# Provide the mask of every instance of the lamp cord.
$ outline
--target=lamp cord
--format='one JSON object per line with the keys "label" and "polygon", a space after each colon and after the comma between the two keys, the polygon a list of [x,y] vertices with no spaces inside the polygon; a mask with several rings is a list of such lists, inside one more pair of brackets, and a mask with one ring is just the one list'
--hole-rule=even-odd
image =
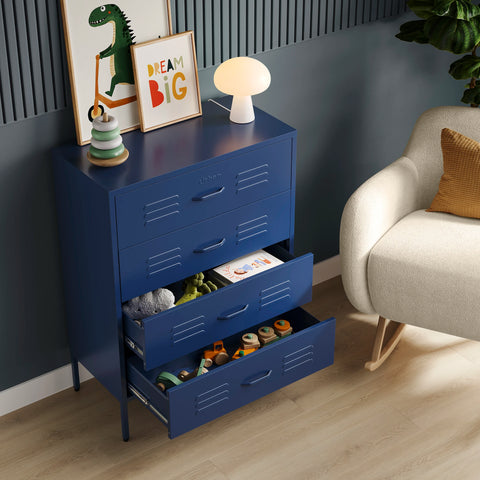
{"label": "lamp cord", "polygon": [[210,98],[209,100],[208,98],[208,101],[214,103],[224,109],[228,111],[228,112],[232,111],[226,107],[222,105],[216,101]]}

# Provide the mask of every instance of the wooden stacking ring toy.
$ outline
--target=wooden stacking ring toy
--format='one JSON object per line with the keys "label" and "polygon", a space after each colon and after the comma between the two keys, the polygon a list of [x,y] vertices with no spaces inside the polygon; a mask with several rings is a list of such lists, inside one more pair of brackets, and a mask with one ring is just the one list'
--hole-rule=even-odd
{"label": "wooden stacking ring toy", "polygon": [[94,165],[104,167],[109,167],[119,165],[127,160],[129,153],[122,143],[118,121],[119,120],[105,112],[102,117],[95,118],[92,123],[92,132],[91,144],[87,156],[88,160]]}
{"label": "wooden stacking ring toy", "polygon": [[275,332],[279,337],[283,337],[288,335],[292,333],[292,328],[290,324],[287,320],[281,319],[274,322],[274,328]]}

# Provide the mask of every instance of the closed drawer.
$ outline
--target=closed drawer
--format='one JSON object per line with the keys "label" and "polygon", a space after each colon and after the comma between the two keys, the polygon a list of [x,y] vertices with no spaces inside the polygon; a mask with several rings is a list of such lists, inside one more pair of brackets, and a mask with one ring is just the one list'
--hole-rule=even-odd
{"label": "closed drawer", "polygon": [[279,246],[268,250],[275,256],[286,263],[249,278],[222,288],[217,291],[173,308],[151,317],[144,319],[141,326],[124,314],[124,328],[127,344],[143,361],[143,369],[148,370],[164,363],[173,358],[177,358],[208,344],[223,338],[310,301],[312,288],[313,255],[308,254],[296,259]]}
{"label": "closed drawer", "polygon": [[290,233],[290,191],[283,193],[240,208],[236,210],[190,226],[136,246],[119,251],[122,301],[128,300],[139,295],[213,267],[248,253],[288,238]]}
{"label": "closed drawer", "polygon": [[215,163],[206,167],[117,196],[116,201],[118,240],[120,249],[137,244],[172,231],[256,201],[286,190],[290,188],[292,148],[290,139],[262,147]]}
{"label": "closed drawer", "polygon": [[[212,367],[209,372],[163,392],[154,385],[155,378],[162,371],[167,371],[175,375],[182,369],[191,371],[198,365],[201,354],[201,350],[148,372],[143,370],[141,361],[135,355],[127,360],[129,391],[139,398],[167,425],[170,438],[177,436],[317,371],[333,363],[335,327],[335,318],[320,322],[299,307],[281,316],[290,321],[294,331],[292,335],[258,350],[244,357],[219,367]],[[241,333],[224,341],[228,352],[234,351],[237,347]],[[250,330],[255,331],[261,324]]]}

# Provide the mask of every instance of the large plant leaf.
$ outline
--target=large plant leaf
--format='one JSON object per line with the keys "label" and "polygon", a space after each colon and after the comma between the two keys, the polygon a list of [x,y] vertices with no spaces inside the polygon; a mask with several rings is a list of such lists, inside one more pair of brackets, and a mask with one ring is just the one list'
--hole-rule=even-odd
{"label": "large plant leaf", "polygon": [[476,16],[480,15],[480,7],[476,5],[472,4],[470,0],[455,0],[450,6],[447,13],[445,15],[450,17],[459,19],[464,20],[469,20]]}
{"label": "large plant leaf", "polygon": [[469,104],[480,105],[480,86],[477,84],[474,88],[470,88],[465,90],[461,100],[464,103]]}
{"label": "large plant leaf", "polygon": [[[435,0],[408,0],[407,4],[410,9],[420,18],[427,19],[433,15],[435,15],[434,8],[435,4]],[[455,0],[450,0],[453,1]]]}
{"label": "large plant leaf", "polygon": [[456,2],[456,0],[432,0],[431,3],[433,4],[431,10],[434,15],[443,16],[447,14],[452,4]]}
{"label": "large plant leaf", "polygon": [[447,14],[452,4],[456,2],[456,0],[432,0],[433,5],[432,6],[432,10],[433,14],[440,16]]}
{"label": "large plant leaf", "polygon": [[458,80],[462,79],[466,79],[474,77],[476,78],[480,77],[480,58],[472,55],[467,55],[452,63],[449,70],[449,74],[454,78]]}
{"label": "large plant leaf", "polygon": [[442,50],[446,50],[458,54],[469,53],[480,41],[480,26],[478,16],[469,21],[461,20],[449,17],[434,16],[425,21],[425,35],[429,38],[429,42],[437,48]]}
{"label": "large plant leaf", "polygon": [[429,38],[424,34],[424,29],[426,21],[424,20],[419,20],[415,21],[411,21],[401,25],[400,28],[400,32],[395,36],[401,40],[411,42],[415,42],[423,44],[429,43]]}

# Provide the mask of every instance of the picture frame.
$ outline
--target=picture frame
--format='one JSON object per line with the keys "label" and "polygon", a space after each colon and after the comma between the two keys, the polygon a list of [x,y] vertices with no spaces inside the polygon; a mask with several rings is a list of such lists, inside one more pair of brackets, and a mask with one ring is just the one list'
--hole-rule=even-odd
{"label": "picture frame", "polygon": [[100,3],[104,0],[61,0],[62,15],[75,120],[77,143],[83,145],[90,142],[91,120],[105,112],[118,118],[121,133],[136,129],[140,125],[131,59],[130,45],[172,35],[172,26],[170,0],[111,0],[115,3]]}
{"label": "picture frame", "polygon": [[201,99],[200,95],[194,38],[193,31],[186,31],[178,34],[131,46],[132,57],[139,111],[141,130],[145,132],[202,115]]}

